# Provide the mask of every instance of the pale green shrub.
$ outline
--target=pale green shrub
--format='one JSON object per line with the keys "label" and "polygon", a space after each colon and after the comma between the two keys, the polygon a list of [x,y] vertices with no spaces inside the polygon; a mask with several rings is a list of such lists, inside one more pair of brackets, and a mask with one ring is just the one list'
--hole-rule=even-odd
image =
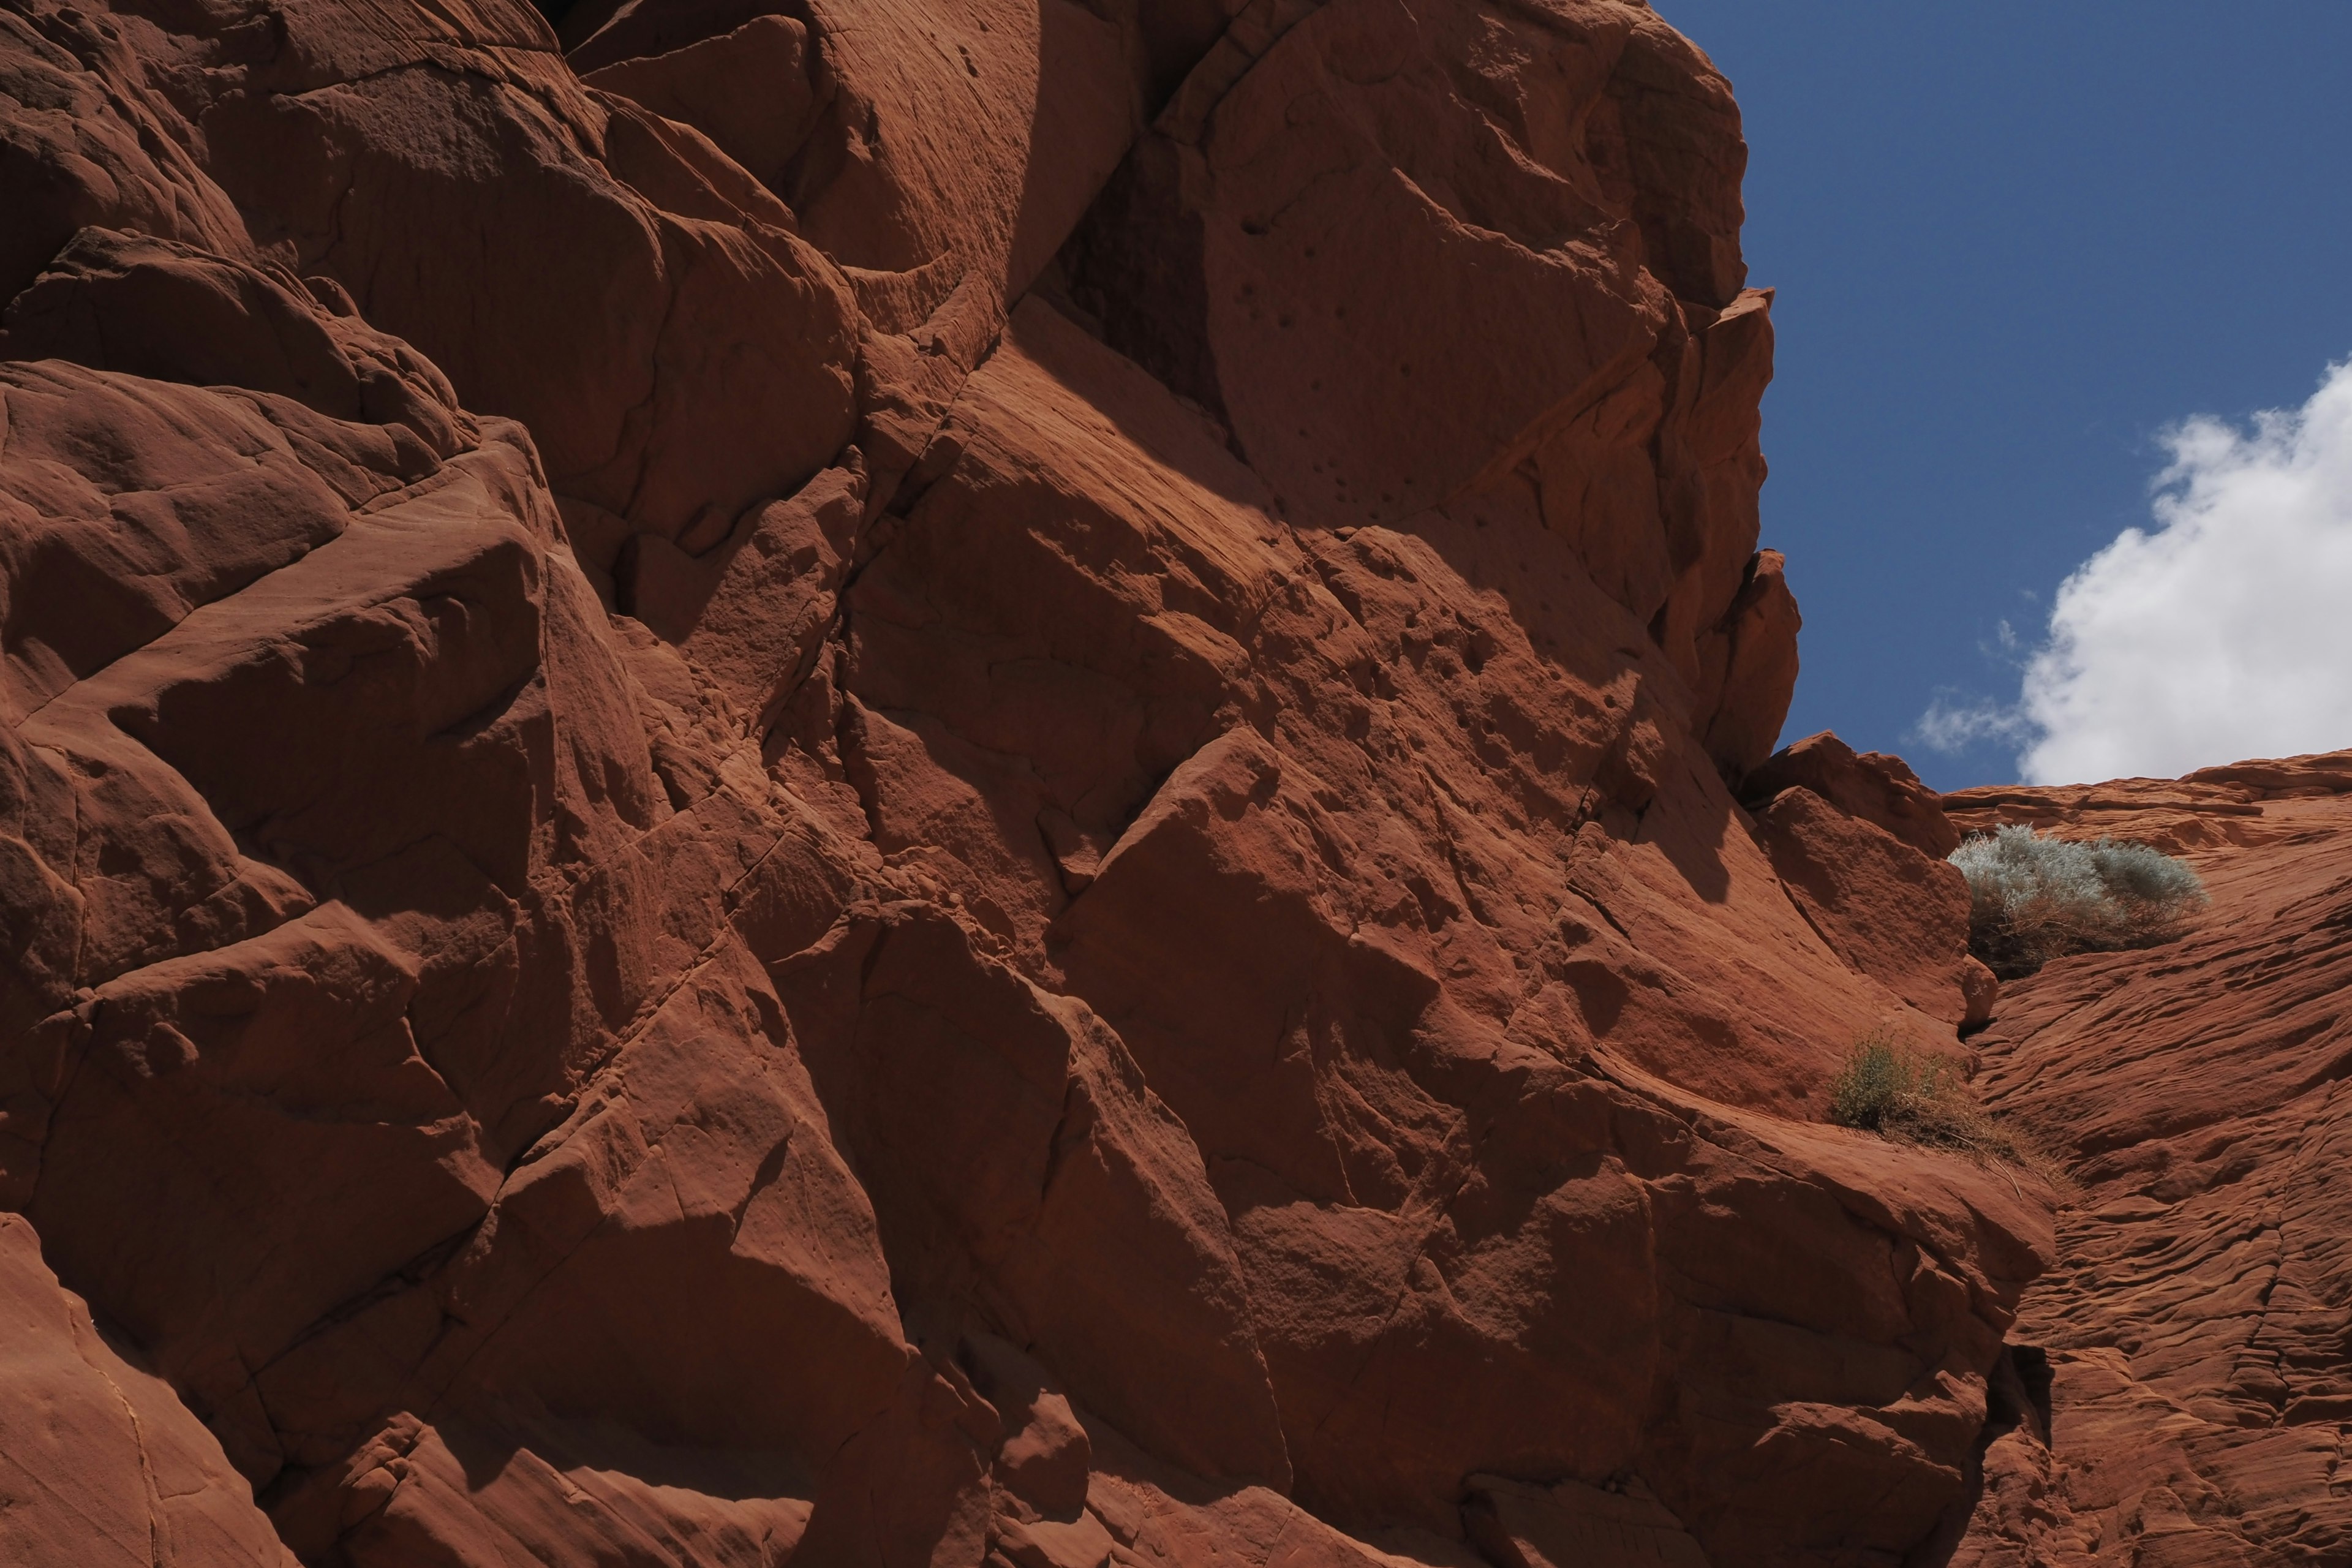
{"label": "pale green shrub", "polygon": [[1970,885],[1970,948],[2004,979],[2032,973],[2054,958],[2083,952],[2120,950],[2149,945],[2178,935],[2190,914],[2209,901],[2200,879],[2190,867],[2146,845],[2108,839],[2084,843],[2039,836],[2031,826],[2010,824],[1991,835],[1971,836],[1949,858]]}

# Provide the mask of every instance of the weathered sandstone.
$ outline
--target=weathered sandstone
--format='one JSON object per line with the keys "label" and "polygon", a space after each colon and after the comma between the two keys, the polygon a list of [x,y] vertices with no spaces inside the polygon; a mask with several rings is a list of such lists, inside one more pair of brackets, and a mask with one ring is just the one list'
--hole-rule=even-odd
{"label": "weathered sandstone", "polygon": [[59,1485],[0,1510],[30,1563],[75,1563],[76,1518],[170,1563],[764,1564],[1885,1564],[1960,1516],[2019,1296],[2050,1259],[2052,1194],[2037,1181],[1823,1124],[1824,1086],[1866,1034],[1957,1056],[1987,996],[1964,957],[1937,804],[1895,765],[1820,742],[1769,762],[1795,677],[1797,610],[1756,521],[1770,308],[1740,263],[1738,113],[1706,59],[1638,3],[1413,0],[927,8],[885,0],[589,0],[551,26],[513,0],[191,0],[113,6],[16,0],[1,13],[0,510],[0,1182],[9,1270]]}
{"label": "weathered sandstone", "polygon": [[1963,826],[2030,819],[2045,832],[2178,844],[2203,876],[2213,903],[2189,935],[2147,952],[2075,956],[2004,988],[1998,1018],[1978,1037],[1989,1098],[2064,1160],[2077,1184],[2059,1222],[2057,1267],[2028,1294],[2012,1334],[2014,1363],[1981,1465],[1982,1493],[1954,1563],[2008,1565],[2306,1563],[2332,1561],[2352,1544],[2352,1514],[2339,1476],[2352,1403],[2351,1187],[2336,1157],[2346,1135],[2347,987],[2351,982],[2352,752],[2204,770],[2179,781],[2127,780],[2085,788],[1963,791],[1945,798]]}

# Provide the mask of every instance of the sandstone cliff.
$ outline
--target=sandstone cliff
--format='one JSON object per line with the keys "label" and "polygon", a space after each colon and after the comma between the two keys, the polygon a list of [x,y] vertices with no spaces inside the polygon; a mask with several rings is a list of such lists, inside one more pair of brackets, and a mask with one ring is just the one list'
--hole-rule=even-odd
{"label": "sandstone cliff", "polygon": [[556,26],[512,0],[9,0],[0,20],[0,1073],[1,1553],[29,1563],[804,1564],[1891,1564],[2032,1468],[1977,1458],[2021,1291],[2050,1261],[2052,1194],[2037,1182],[1822,1124],[1824,1083],[1867,1032],[1954,1054],[1990,1004],[1936,803],[1898,763],[1819,742],[1766,763],[1794,682],[1797,612],[1756,523],[1770,301],[1743,277],[1738,114],[1707,60],[1633,0],[581,0]]}

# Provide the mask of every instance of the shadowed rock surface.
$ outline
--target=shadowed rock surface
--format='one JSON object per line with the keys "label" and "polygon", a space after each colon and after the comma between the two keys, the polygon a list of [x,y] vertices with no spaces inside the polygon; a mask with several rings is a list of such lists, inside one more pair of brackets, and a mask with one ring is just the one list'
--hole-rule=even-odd
{"label": "shadowed rock surface", "polygon": [[[1970,958],[1944,806],[1898,763],[1818,737],[1772,756],[1796,674],[1797,609],[1756,521],[1770,296],[1745,286],[1737,109],[1707,60],[1643,5],[1613,0],[1177,0],[1138,7],[856,0],[586,0],[550,20],[509,0],[9,0],[0,28],[0,1221],[6,1544],[26,1563],[698,1565],[1880,1565],[1937,1548],[1995,1487],[2021,1293],[2051,1262],[2053,1194],[2037,1179],[1823,1124],[1827,1083],[1865,1035],[1955,1058],[1994,1000]],[[2008,1096],[2032,1007],[2057,972],[1978,1039]]]}

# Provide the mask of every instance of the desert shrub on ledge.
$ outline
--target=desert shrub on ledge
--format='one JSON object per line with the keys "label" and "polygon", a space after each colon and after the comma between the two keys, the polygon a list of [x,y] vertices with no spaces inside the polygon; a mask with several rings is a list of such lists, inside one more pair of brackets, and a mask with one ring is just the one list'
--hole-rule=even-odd
{"label": "desert shrub on ledge", "polygon": [[2038,1158],[1979,1105],[1963,1079],[1950,1063],[1918,1052],[1875,1035],[1858,1043],[1830,1087],[1829,1121],[1839,1125],[1871,1131],[1893,1140],[1990,1160],[2038,1168]]}
{"label": "desert shrub on ledge", "polygon": [[2187,864],[2145,845],[2103,838],[2089,844],[2040,836],[2029,826],[2009,825],[1990,835],[1972,836],[1948,857],[1970,885],[1970,949],[2004,980],[2030,974],[2055,958],[2085,952],[2116,951],[2151,945],[2180,934],[2189,917],[2208,901],[2200,879]]}

